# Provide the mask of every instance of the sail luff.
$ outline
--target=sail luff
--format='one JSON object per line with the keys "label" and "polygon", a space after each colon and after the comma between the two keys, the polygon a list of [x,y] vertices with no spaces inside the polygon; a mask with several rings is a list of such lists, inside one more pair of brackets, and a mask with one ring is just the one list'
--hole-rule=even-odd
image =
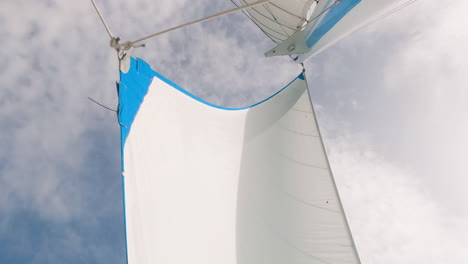
{"label": "sail luff", "polygon": [[350,239],[356,262],[360,264],[361,262],[354,239],[352,233],[347,216],[346,217],[346,212],[343,205],[340,193],[338,189],[331,165],[329,159],[325,146],[322,134],[317,117],[317,116],[311,93],[309,88],[308,96],[312,109],[314,120],[317,125],[317,129],[318,135],[320,139],[322,152],[323,152],[325,157],[327,166],[333,183],[334,188],[338,198],[338,203],[340,208],[342,212],[342,218],[345,224]]}

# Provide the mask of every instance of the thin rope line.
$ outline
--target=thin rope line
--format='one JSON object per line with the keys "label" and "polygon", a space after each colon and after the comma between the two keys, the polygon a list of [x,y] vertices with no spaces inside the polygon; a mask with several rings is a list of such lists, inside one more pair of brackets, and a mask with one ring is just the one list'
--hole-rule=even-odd
{"label": "thin rope line", "polygon": [[[265,29],[266,29],[271,32],[267,34],[274,35],[271,33],[275,33],[281,35],[281,37],[286,37],[281,41],[283,41],[289,37],[287,34],[277,31],[277,30],[270,27],[261,22],[260,20],[253,16],[252,15],[252,20],[257,26],[261,27],[261,26]],[[280,39],[280,37],[276,36],[276,38]]]}
{"label": "thin rope line", "polygon": [[[269,39],[277,45],[278,44],[285,40],[283,39],[281,39],[272,35],[264,30],[263,28],[258,25],[250,14],[245,11],[242,11],[242,13],[258,27]],[[231,1],[234,5],[239,6],[234,0],[231,0]]]}
{"label": "thin rope line", "polygon": [[258,1],[253,3],[245,6],[239,7],[232,9],[219,13],[205,17],[206,18],[199,19],[174,27],[161,31],[133,41],[132,43],[135,44],[154,37],[179,29],[195,24],[213,19],[217,17],[240,11],[260,5],[261,5],[269,2],[273,0],[260,0]]}
{"label": "thin rope line", "polygon": [[117,113],[119,111],[110,108],[98,102],[90,97],[88,97],[88,99],[100,106],[106,109]]}
{"label": "thin rope line", "polygon": [[281,7],[280,7],[273,3],[271,3],[269,4],[281,10],[290,15],[300,19],[300,20],[305,21],[305,19],[295,14],[294,14],[287,10]]}
{"label": "thin rope line", "polygon": [[94,0],[91,0],[92,3],[99,17],[107,32],[110,37],[110,38],[114,38],[114,37],[111,32],[109,28],[109,27],[104,19],[102,14],[96,4]]}
{"label": "thin rope line", "polygon": [[[283,26],[275,16],[268,5],[266,5],[264,6],[268,13],[269,12],[270,14],[273,18],[278,24],[283,31],[288,37],[288,39],[291,35],[286,32],[285,27],[287,26]],[[294,33],[293,34],[295,33],[296,29],[293,29]]]}
{"label": "thin rope line", "polygon": [[356,31],[366,28],[371,25],[377,22],[394,13],[416,2],[418,0],[410,0],[400,5],[378,17],[370,21],[366,24],[358,28]]}
{"label": "thin rope line", "polygon": [[[288,25],[284,25],[280,23],[279,22],[269,10],[265,7],[266,11],[274,18],[270,18],[261,12],[259,11],[255,8],[251,8],[251,10],[255,11],[257,13],[261,16],[279,25],[280,27],[283,26],[291,30],[296,31],[297,31],[297,29],[292,27]],[[245,1],[242,2],[246,3]]]}
{"label": "thin rope line", "polygon": [[[251,18],[254,23],[258,26],[260,27],[260,25],[274,33],[281,35],[285,37],[286,40],[289,36],[270,27],[266,25],[259,20],[253,16]],[[278,37],[278,39],[281,37],[276,36],[277,39]],[[267,33],[270,34],[271,36],[271,33]],[[284,41],[283,39],[282,41]]]}

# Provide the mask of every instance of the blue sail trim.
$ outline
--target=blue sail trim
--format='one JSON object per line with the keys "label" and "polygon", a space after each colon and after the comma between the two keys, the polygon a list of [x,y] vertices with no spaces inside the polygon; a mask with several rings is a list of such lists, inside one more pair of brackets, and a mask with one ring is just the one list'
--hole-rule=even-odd
{"label": "blue sail trim", "polygon": [[265,102],[269,100],[281,92],[285,89],[292,83],[296,80],[299,79],[304,80],[303,72],[298,76],[286,86],[269,97],[259,102],[252,105],[246,107],[236,108],[229,108],[213,104],[206,101],[187,91],[172,82],[159,74],[155,72],[156,76],[168,84],[190,97],[206,105],[210,106],[214,108],[231,111],[245,110],[246,109],[252,108]]}
{"label": "blue sail trim", "polygon": [[151,71],[150,66],[143,61],[131,58],[129,71],[126,73],[120,72],[119,98],[118,117],[121,129],[121,143],[122,149],[130,131],[131,126],[142,103],[147,93],[153,78]]}
{"label": "blue sail trim", "polygon": [[356,6],[362,1],[360,0],[343,0],[331,8],[327,13],[320,23],[315,29],[308,37],[306,41],[307,46],[310,48],[313,46],[326,34],[344,17]]}

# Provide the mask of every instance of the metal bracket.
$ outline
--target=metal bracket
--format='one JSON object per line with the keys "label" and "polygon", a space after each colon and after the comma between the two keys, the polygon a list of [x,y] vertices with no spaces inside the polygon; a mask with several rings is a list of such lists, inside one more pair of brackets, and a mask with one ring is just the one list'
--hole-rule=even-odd
{"label": "metal bracket", "polygon": [[110,43],[110,47],[116,50],[120,61],[121,60],[122,60],[128,52],[134,48],[138,48],[145,47],[145,44],[135,44],[137,43],[131,41],[127,41],[123,43],[119,43],[120,39],[119,37],[111,37]]}

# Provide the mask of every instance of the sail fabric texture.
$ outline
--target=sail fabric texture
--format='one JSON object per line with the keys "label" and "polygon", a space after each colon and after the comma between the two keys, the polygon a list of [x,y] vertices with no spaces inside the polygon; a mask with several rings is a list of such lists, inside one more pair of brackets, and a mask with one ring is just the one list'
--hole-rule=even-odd
{"label": "sail fabric texture", "polygon": [[284,88],[271,97],[253,106],[238,109],[226,108],[207,103],[179,87],[154,71],[142,60],[132,58],[129,72],[121,72],[119,118],[121,124],[126,233],[128,264],[164,263],[169,264],[202,263],[207,264],[268,264],[360,263],[358,258],[328,163],[318,128],[304,75],[300,75]]}
{"label": "sail fabric texture", "polygon": [[408,0],[329,0],[320,0],[314,8],[307,24],[303,29],[296,32],[291,36],[266,53],[266,56],[297,55],[296,61],[301,62],[309,57],[318,53],[356,30],[369,24],[375,22],[375,19],[387,14],[390,14],[392,10],[403,4],[407,4]]}
{"label": "sail fabric texture", "polygon": [[[307,21],[308,12],[311,6],[314,2],[314,0],[274,0],[274,1],[252,8],[246,10],[246,12],[252,21],[269,37],[276,43],[278,44],[287,39],[301,28]],[[240,5],[246,5],[257,1],[255,0],[240,0]]]}

